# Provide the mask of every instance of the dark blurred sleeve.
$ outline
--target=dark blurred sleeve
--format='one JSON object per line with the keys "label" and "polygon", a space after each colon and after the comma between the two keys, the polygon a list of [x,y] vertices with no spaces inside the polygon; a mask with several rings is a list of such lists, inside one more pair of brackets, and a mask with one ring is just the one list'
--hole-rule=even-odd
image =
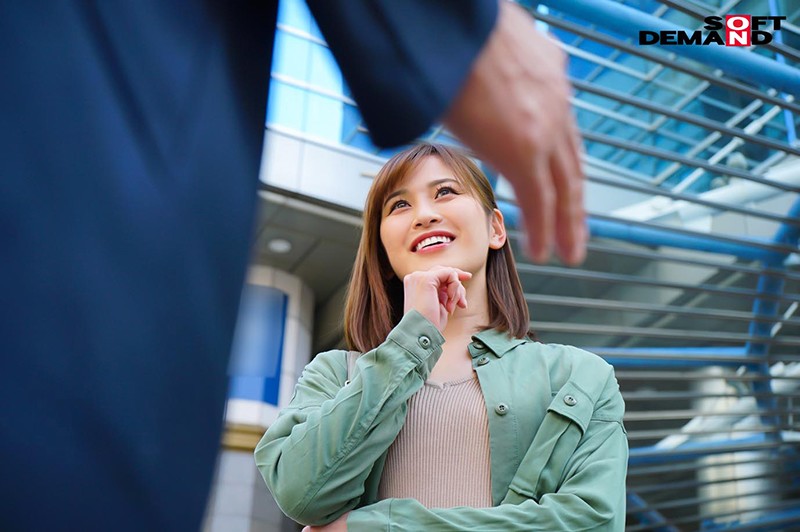
{"label": "dark blurred sleeve", "polygon": [[495,24],[498,8],[497,0],[306,0],[342,71],[363,116],[374,142],[381,147],[395,146],[409,141],[423,133],[431,124],[442,116],[458,93],[475,59]]}

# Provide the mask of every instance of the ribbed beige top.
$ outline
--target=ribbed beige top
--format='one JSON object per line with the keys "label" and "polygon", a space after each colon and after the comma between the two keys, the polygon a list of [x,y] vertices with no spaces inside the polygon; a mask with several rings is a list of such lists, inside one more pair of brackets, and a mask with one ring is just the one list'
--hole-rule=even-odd
{"label": "ribbed beige top", "polygon": [[415,498],[428,508],[446,508],[458,506],[492,507],[489,440],[487,412],[477,377],[473,372],[472,377],[443,384],[426,383],[409,401],[405,424],[395,441],[390,447],[379,487],[379,498]]}

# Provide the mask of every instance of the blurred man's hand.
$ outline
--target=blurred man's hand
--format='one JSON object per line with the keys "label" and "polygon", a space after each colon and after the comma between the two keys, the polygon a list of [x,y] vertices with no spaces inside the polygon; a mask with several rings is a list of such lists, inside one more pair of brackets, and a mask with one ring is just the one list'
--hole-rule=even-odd
{"label": "blurred man's hand", "polygon": [[443,120],[445,125],[484,160],[500,172],[513,186],[521,209],[528,240],[528,250],[536,262],[546,262],[554,248],[559,257],[568,264],[578,264],[584,259],[587,236],[583,198],[584,179],[580,161],[581,141],[569,104],[570,86],[566,78],[565,55],[551,39],[537,30],[531,17],[520,7],[501,0],[497,23],[485,46],[478,57],[464,86]]}

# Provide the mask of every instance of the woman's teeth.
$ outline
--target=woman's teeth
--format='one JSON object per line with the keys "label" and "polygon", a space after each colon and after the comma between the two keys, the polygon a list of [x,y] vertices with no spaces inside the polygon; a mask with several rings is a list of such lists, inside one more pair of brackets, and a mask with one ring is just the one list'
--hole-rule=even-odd
{"label": "woman's teeth", "polygon": [[423,240],[416,245],[415,251],[418,251],[430,245],[442,243],[448,243],[452,241],[452,238],[445,236],[441,235],[439,236],[435,236],[429,237]]}

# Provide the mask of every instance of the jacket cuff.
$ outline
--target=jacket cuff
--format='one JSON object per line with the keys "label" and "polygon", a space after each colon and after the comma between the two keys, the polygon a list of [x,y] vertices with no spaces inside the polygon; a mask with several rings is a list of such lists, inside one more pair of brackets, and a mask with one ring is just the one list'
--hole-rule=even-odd
{"label": "jacket cuff", "polygon": [[386,340],[393,342],[411,356],[417,363],[417,369],[421,376],[426,379],[442,352],[441,346],[446,341],[437,328],[426,318],[416,310],[411,310],[406,314],[389,334]]}
{"label": "jacket cuff", "polygon": [[345,77],[375,144],[382,147],[396,146],[409,142],[421,134],[446,112],[459,93],[475,62],[495,26],[499,9],[497,0],[382,1],[368,0],[306,0]]}
{"label": "jacket cuff", "polygon": [[390,526],[391,503],[391,499],[386,499],[359,509],[351,511],[348,515],[346,522],[348,532],[370,532],[382,530],[389,530]]}

